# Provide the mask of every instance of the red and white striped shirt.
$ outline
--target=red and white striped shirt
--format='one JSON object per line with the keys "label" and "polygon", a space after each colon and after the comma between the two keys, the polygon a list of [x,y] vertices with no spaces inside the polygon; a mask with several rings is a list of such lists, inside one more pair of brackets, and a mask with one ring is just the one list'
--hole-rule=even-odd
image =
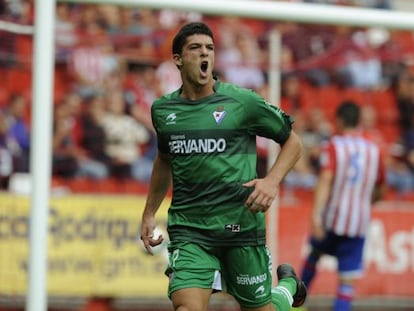
{"label": "red and white striped shirt", "polygon": [[383,183],[385,179],[385,170],[379,147],[374,143],[359,135],[334,135],[330,140],[323,148],[321,159],[321,168],[324,170],[331,170],[334,176],[331,190],[327,205],[324,209],[323,219],[326,229],[340,235],[352,237],[359,236],[364,236],[368,227],[371,216],[371,205],[372,195],[374,188],[377,183]]}

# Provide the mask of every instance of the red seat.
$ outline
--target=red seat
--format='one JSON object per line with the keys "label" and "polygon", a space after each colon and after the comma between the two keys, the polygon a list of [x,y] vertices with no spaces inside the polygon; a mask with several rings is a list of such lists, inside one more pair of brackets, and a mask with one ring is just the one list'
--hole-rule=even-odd
{"label": "red seat", "polygon": [[358,105],[362,106],[363,105],[371,104],[370,97],[367,92],[362,89],[356,88],[348,88],[343,91],[341,96],[343,100],[350,100],[354,102]]}
{"label": "red seat", "polygon": [[106,178],[108,179],[99,180],[94,182],[94,191],[98,193],[118,193],[122,192],[121,189],[121,185],[119,180],[112,178]]}
{"label": "red seat", "polygon": [[20,36],[16,36],[16,51],[20,58],[26,60],[27,66],[30,67],[31,62],[33,54],[33,40],[32,36],[26,35],[18,35]]}
{"label": "red seat", "polygon": [[319,88],[317,92],[317,104],[318,108],[322,109],[327,119],[331,122],[333,122],[335,118],[335,112],[339,104],[342,99],[341,95],[341,91],[335,86],[330,85],[328,86],[324,86]]}
{"label": "red seat", "polygon": [[15,69],[10,69],[7,73],[7,86],[6,86],[10,93],[14,93],[14,92],[18,93],[25,94],[25,95],[30,94],[32,85],[32,75],[31,70]]}
{"label": "red seat", "polygon": [[399,120],[399,114],[394,95],[391,90],[373,90],[370,95],[372,103],[376,109],[377,115],[378,128],[383,134],[386,142],[394,142],[398,139],[400,135]]}
{"label": "red seat", "polygon": [[0,86],[0,108],[5,106],[7,103],[10,95],[9,91],[6,87]]}
{"label": "red seat", "polygon": [[72,192],[79,193],[86,193],[93,192],[93,187],[95,182],[90,180],[91,179],[83,178],[73,178],[67,180],[67,185],[71,190]]}

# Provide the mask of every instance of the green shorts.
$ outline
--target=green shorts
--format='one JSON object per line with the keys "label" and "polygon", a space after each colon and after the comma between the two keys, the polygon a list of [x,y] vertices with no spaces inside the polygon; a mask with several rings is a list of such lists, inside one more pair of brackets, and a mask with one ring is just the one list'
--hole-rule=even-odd
{"label": "green shorts", "polygon": [[268,304],[271,300],[272,274],[272,264],[270,252],[265,245],[240,247],[216,247],[196,244],[189,242],[170,242],[168,247],[169,255],[169,265],[165,273],[169,278],[169,285],[168,292],[169,298],[175,290],[187,288],[198,288],[211,289],[214,291],[225,291],[233,296],[239,303],[242,307],[251,308],[259,307]]}

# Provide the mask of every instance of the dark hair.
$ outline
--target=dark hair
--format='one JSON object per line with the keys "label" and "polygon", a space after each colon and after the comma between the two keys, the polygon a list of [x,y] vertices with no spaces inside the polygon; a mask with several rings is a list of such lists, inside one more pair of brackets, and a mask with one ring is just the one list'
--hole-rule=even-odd
{"label": "dark hair", "polygon": [[351,127],[351,128],[355,127],[359,124],[360,118],[360,109],[358,105],[352,101],[345,101],[340,104],[341,105],[337,108],[336,113],[337,118],[341,119],[346,127]]}
{"label": "dark hair", "polygon": [[175,54],[181,54],[183,46],[185,45],[187,38],[188,37],[197,34],[201,34],[206,35],[211,37],[214,43],[214,38],[213,34],[211,30],[206,24],[199,22],[192,22],[184,25],[175,36],[173,40],[172,47],[172,53]]}

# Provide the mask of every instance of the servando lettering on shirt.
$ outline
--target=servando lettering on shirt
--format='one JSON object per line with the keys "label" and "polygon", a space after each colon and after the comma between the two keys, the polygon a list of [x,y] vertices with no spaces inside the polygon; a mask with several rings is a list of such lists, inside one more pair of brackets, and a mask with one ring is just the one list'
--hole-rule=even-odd
{"label": "servando lettering on shirt", "polygon": [[240,285],[250,285],[259,284],[267,280],[267,274],[264,273],[264,274],[252,276],[248,275],[241,275],[237,276],[237,284]]}
{"label": "servando lettering on shirt", "polygon": [[189,154],[198,153],[202,154],[211,153],[223,153],[226,149],[226,140],[223,138],[206,138],[190,139],[186,139],[184,135],[171,135],[169,145],[170,153],[175,154]]}

